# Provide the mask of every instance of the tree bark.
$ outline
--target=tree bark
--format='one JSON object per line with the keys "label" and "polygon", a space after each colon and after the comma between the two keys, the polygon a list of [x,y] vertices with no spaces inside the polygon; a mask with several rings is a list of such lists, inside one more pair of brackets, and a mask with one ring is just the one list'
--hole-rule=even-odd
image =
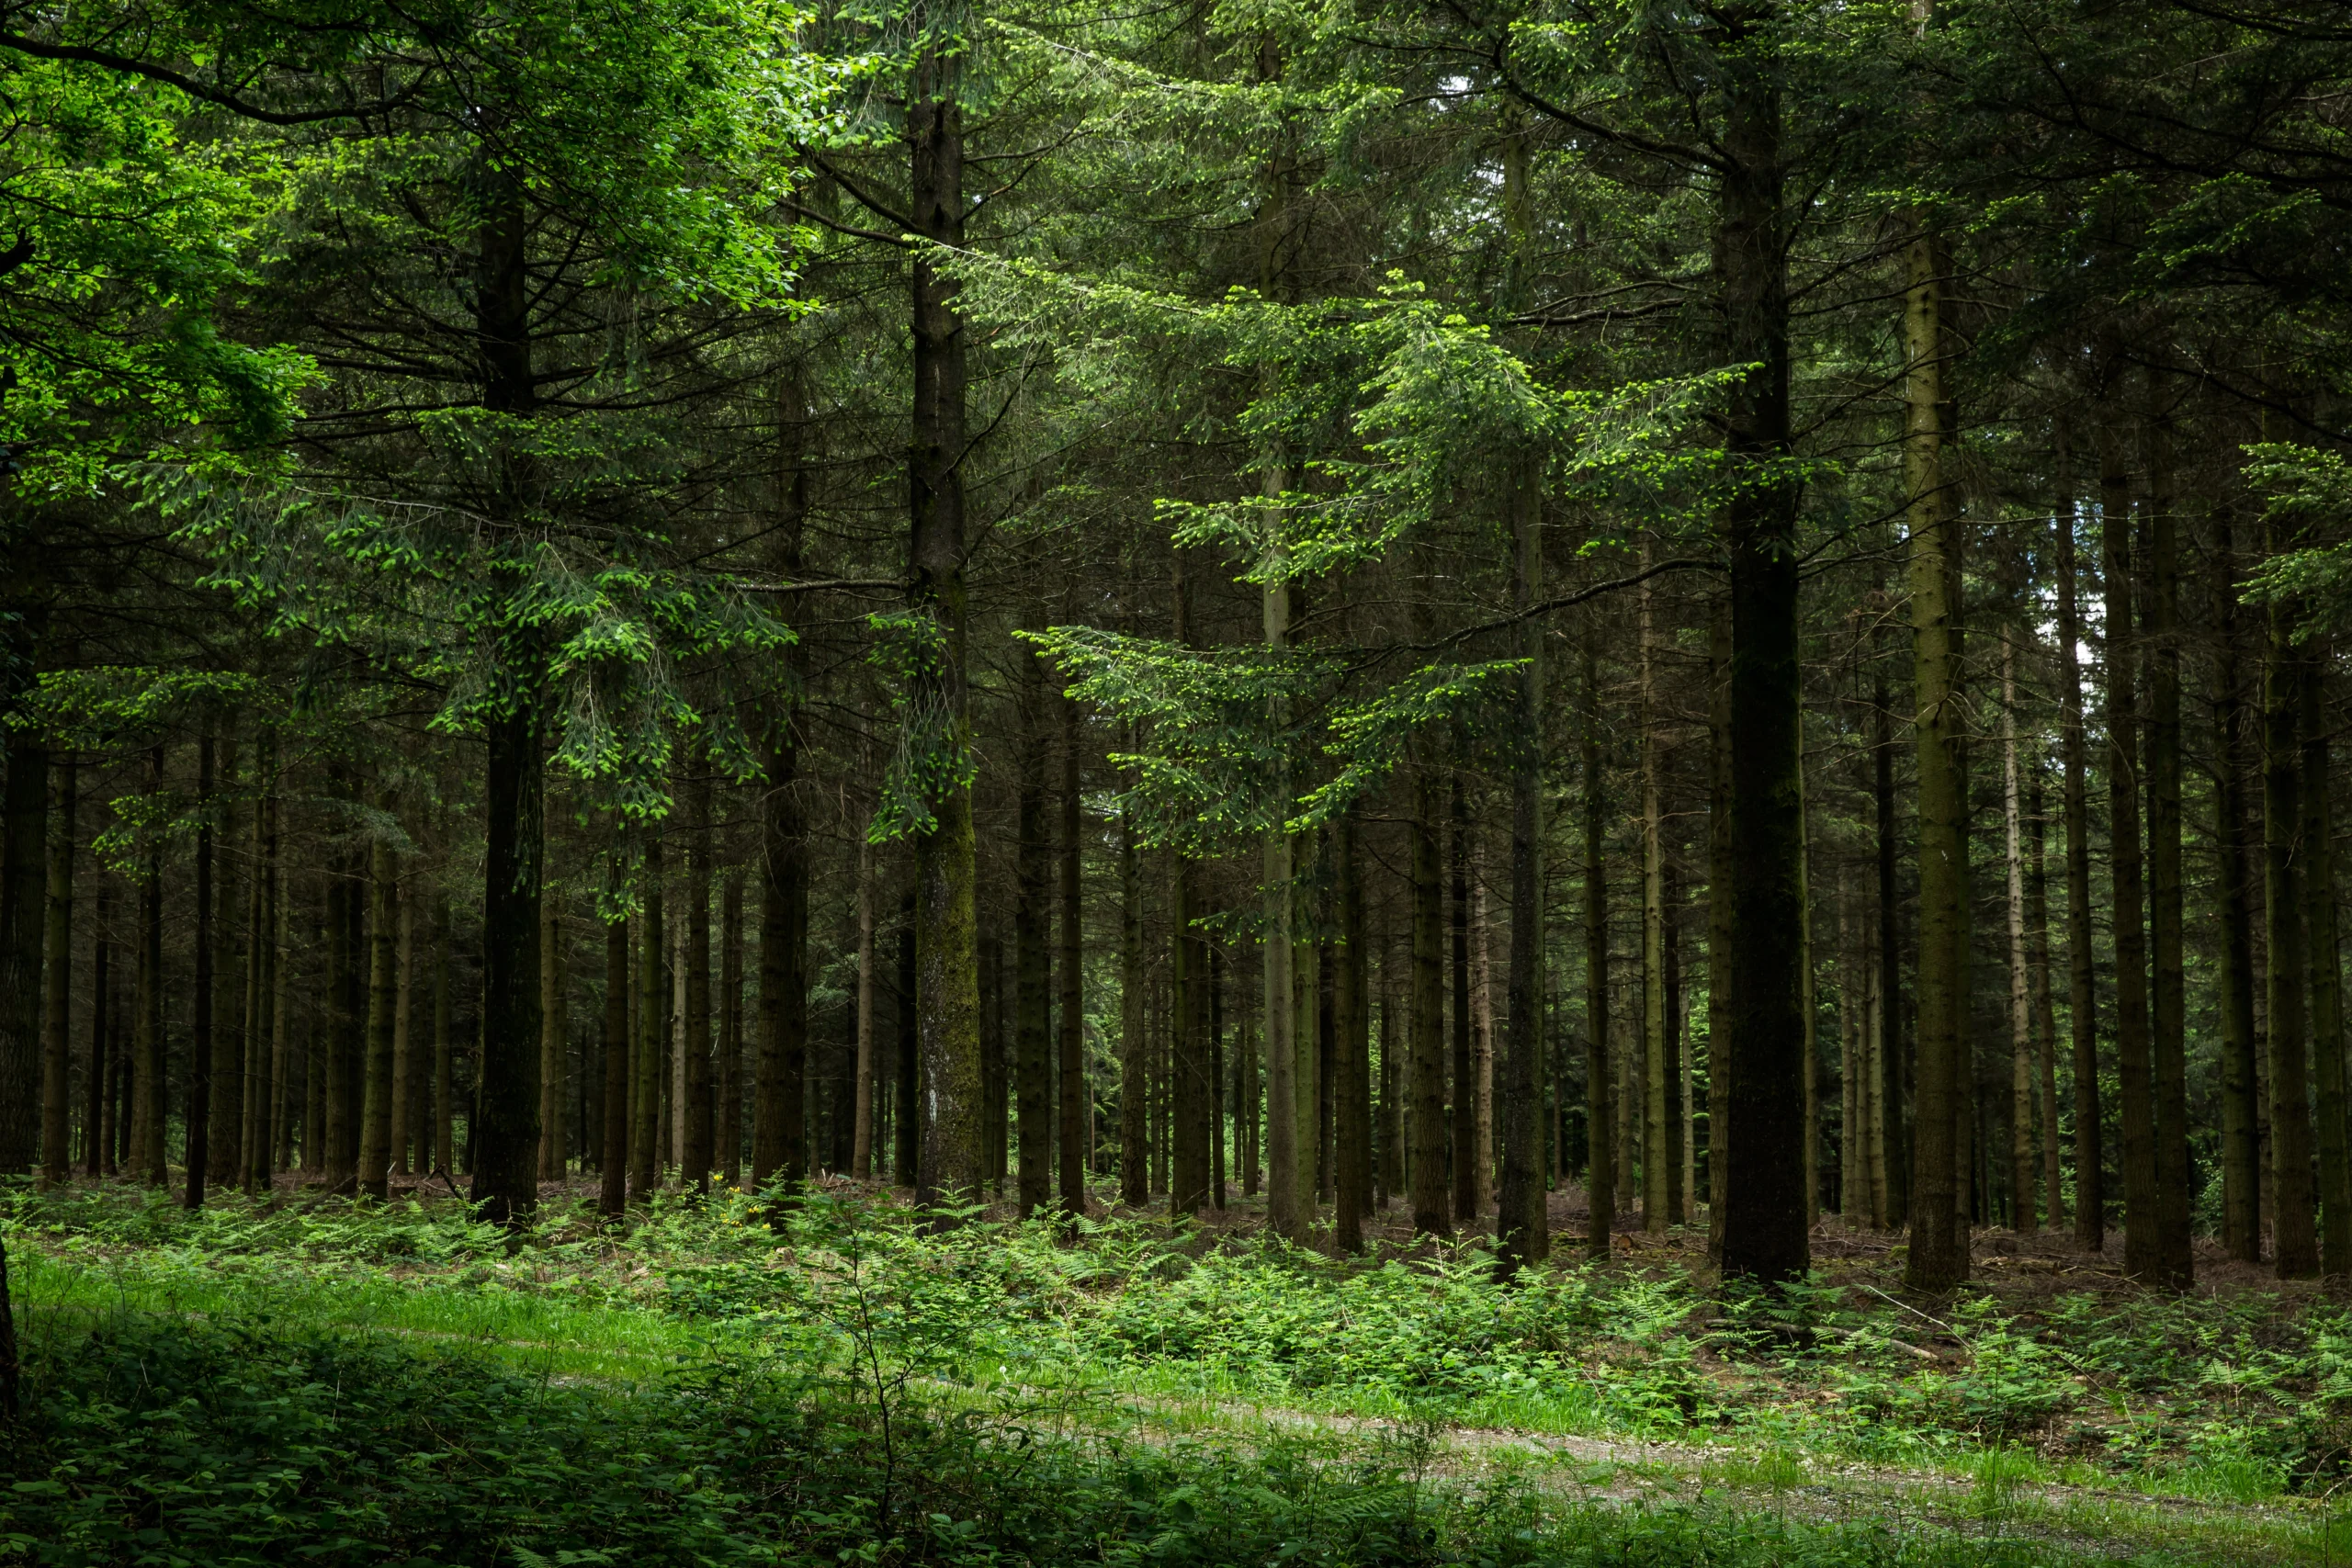
{"label": "tree bark", "polygon": [[[1056,846],[1059,925],[1057,1037],[1059,1202],[1064,1214],[1080,1218],[1087,1213],[1086,1174],[1091,1151],[1088,1132],[1088,1090],[1084,1069],[1083,958],[1081,889],[1081,758],[1078,704],[1065,693],[1059,699],[1062,721],[1058,840]],[[1205,1148],[1201,1147],[1195,1164],[1196,1179],[1205,1188]],[[1197,1043],[1197,1027],[1189,1030]]]}
{"label": "tree bark", "polygon": [[[368,993],[362,1123],[356,1185],[360,1194],[379,1202],[388,1201],[393,1076],[393,1022],[399,894],[397,863],[390,841],[379,833],[370,843]],[[538,1097],[542,1040],[535,1029],[528,1062],[530,1089],[535,1104]],[[534,984],[544,985],[539,964],[535,964]],[[537,1149],[530,1151],[536,1168]]]}
{"label": "tree bark", "polygon": [[2149,660],[2148,813],[2152,985],[2151,1080],[2155,1235],[2154,1277],[2176,1290],[2193,1283],[2191,1204],[2196,1177],[2188,1148],[2186,1052],[2186,997],[2183,943],[2181,688],[2178,614],[2177,527],[2173,504],[2169,434],[2159,419],[2149,431],[2149,494],[2143,531],[2148,544],[2151,600],[2147,623]]}
{"label": "tree bark", "polygon": [[1053,1048],[1050,997],[1050,830],[1046,819],[1045,702],[1042,659],[1032,654],[1024,660],[1023,680],[1027,735],[1020,763],[1017,807],[1016,903],[1014,917],[1016,1004],[1015,1008],[1016,1111],[1019,1135],[1018,1210],[1023,1219],[1037,1213],[1052,1202],[1055,1173],[1052,1158],[1057,1108],[1053,1097]]}
{"label": "tree bark", "polygon": [[[2267,964],[2267,1020],[2275,1269],[2279,1279],[2312,1278],[2320,1269],[2315,1223],[2309,1066],[2301,857],[2298,839],[2302,823],[2298,725],[2301,682],[2308,679],[2301,652],[2293,644],[2294,605],[2275,598],[2268,608],[2268,642],[2264,675],[2264,822],[2266,840],[2266,940]],[[2273,553],[2281,547],[2273,525]]]}
{"label": "tree bark", "polygon": [[2051,966],[2046,868],[2046,827],[2041,768],[2035,768],[2028,797],[2030,853],[2028,873],[2029,964],[2037,1043],[2037,1100],[2040,1120],[2040,1152],[2048,1227],[2062,1231],[2066,1225],[2055,1073],[2056,1025]]}
{"label": "tree bark", "polygon": [[1484,1203],[1483,1182],[1476,1166],[1476,1092],[1473,1029],[1473,982],[1470,938],[1471,909],[1470,888],[1473,832],[1460,771],[1452,774],[1450,860],[1452,922],[1452,1007],[1451,1021],[1452,1068],[1452,1204],[1456,1224],[1474,1225]]}
{"label": "tree bark", "polygon": [[[1736,894],[1731,755],[1731,699],[1732,627],[1730,597],[1717,594],[1711,606],[1709,636],[1709,976],[1710,991],[1709,1078],[1709,1258],[1721,1264],[1729,1166],[1731,1109],[1737,1064],[1732,1018]],[[1621,1187],[1630,1189],[1632,1169],[1623,1156],[1636,1126],[1628,1116],[1611,1118],[1620,1156],[1615,1164]],[[1620,1076],[1634,1065],[1629,1057],[1619,1059]]]}
{"label": "tree bark", "polygon": [[98,871],[93,952],[89,1063],[85,1103],[85,1175],[95,1180],[115,1169],[113,1075],[119,1069],[113,1054],[119,1048],[110,1036],[112,878],[101,865]]}
{"label": "tree bark", "polygon": [[2069,962],[2069,1031],[2074,1080],[2075,1241],[2086,1252],[2101,1252],[2105,1240],[2104,1150],[2097,1044],[2096,958],[2093,949],[2086,739],[2078,651],[2081,638],[2075,534],[2076,517],[2063,428],[2059,434],[2061,490],[2056,525],[2063,813],[2065,840],[2066,934]]}
{"label": "tree bark", "polygon": [[[1642,908],[1642,1039],[1644,1054],[1642,1196],[1645,1232],[1662,1236],[1673,1220],[1668,1134],[1669,1095],[1674,1082],[1665,993],[1665,875],[1657,702],[1652,587],[1645,582],[1640,590],[1637,635],[1641,723],[1643,897]],[[1645,544],[1642,558],[1646,564],[1651,553]]]}
{"label": "tree bark", "polygon": [[873,1180],[877,1058],[876,1011],[879,956],[876,937],[875,846],[870,840],[861,835],[857,857],[857,1029],[852,1163],[852,1174],[859,1180]]}
{"label": "tree bark", "polygon": [[[630,1111],[631,1021],[629,1009],[630,931],[628,919],[610,919],[605,926],[605,990],[602,1035],[604,1087],[599,1212],[611,1219],[620,1217],[627,1208],[632,1128]],[[610,875],[616,885],[620,874],[616,857]]]}
{"label": "tree bark", "polygon": [[187,1120],[185,1207],[193,1210],[203,1206],[209,1173],[209,1140],[214,1059],[214,833],[216,741],[209,723],[199,743],[194,887],[195,902],[190,1056],[190,1092]]}
{"label": "tree bark", "polygon": [[2221,1042],[2221,1158],[2222,1184],[2222,1244],[2229,1258],[2258,1264],[2261,1251],[2256,1097],[2257,1084],[2249,851],[2245,779],[2250,768],[2249,719],[2241,685],[2236,566],[2228,512],[2216,509],[2211,561],[2216,637],[2213,685],[2215,779],[2216,919],[2222,947],[2217,971]]}
{"label": "tree bark", "polygon": [[[919,743],[935,753],[923,803],[930,822],[914,835],[916,994],[922,1092],[918,1202],[928,1205],[976,1196],[981,1185],[976,846],[970,791],[968,694],[966,676],[965,491],[967,370],[964,323],[956,307],[956,284],[919,252],[912,261],[913,435],[910,466],[910,606],[935,641],[916,678],[915,710],[930,716]],[[959,50],[927,42],[916,64],[908,123],[911,214],[917,233],[944,247],[962,248],[965,208]]]}
{"label": "tree bark", "polygon": [[[1796,489],[1784,475],[1746,476],[1727,506],[1733,632],[1729,697],[1733,892],[1729,1028],[1736,1061],[1721,1261],[1725,1274],[1774,1282],[1802,1278],[1810,1264],[1807,1193],[1804,1190],[1804,1036],[1802,1010],[1803,830]],[[1751,367],[1731,389],[1725,448],[1735,463],[1768,467],[1785,462],[1792,448],[1781,89],[1773,46],[1749,28],[1769,12],[1726,28],[1736,52],[1728,62],[1717,231],[1729,362]]]}
{"label": "tree bark", "polygon": [[1409,1104],[1412,1117],[1410,1184],[1416,1233],[1450,1236],[1453,1227],[1453,1190],[1447,1168],[1446,1044],[1442,1031],[1443,909],[1438,843],[1436,786],[1429,763],[1417,770],[1410,849],[1413,908],[1412,948],[1412,1069]]}
{"label": "tree bark", "polygon": [[1344,1255],[1363,1252],[1369,1183],[1369,1115],[1366,1072],[1368,1043],[1363,901],[1355,817],[1351,811],[1338,823],[1334,836],[1338,888],[1340,940],[1335,953],[1332,1078],[1335,1143],[1333,1181],[1335,1246]]}
{"label": "tree bark", "polygon": [[924,1108],[921,1102],[921,1041],[919,1015],[920,949],[916,929],[917,899],[911,888],[901,900],[898,948],[896,1083],[893,1095],[893,1180],[899,1185],[919,1190],[920,1161]]}
{"label": "tree bark", "polygon": [[1600,743],[1600,725],[1595,631],[1589,619],[1582,641],[1580,772],[1583,795],[1583,877],[1586,966],[1588,1198],[1587,1249],[1593,1257],[1607,1258],[1611,1243],[1617,1189],[1610,1032],[1608,901],[1604,852],[1606,814],[1605,784]]}
{"label": "tree bark", "polygon": [[[1123,811],[1121,831],[1122,946],[1121,1059],[1121,1201],[1139,1209],[1149,1202],[1149,1162],[1148,1132],[1149,1069],[1147,1037],[1142,886],[1133,814]],[[1126,749],[1133,750],[1134,738],[1130,730]]]}
{"label": "tree bark", "polygon": [[2153,1282],[2163,1279],[2154,1111],[2153,1022],[2150,1010],[2137,703],[2139,639],[2136,631],[2129,479],[2120,441],[2111,429],[2103,431],[2099,446],[2107,654],[2110,855],[2117,998],[2117,1054],[2120,1100],[2127,1273]]}
{"label": "tree bark", "polygon": [[2011,1041],[2010,1176],[2014,1229],[2027,1231],[2038,1228],[2040,1214],[2037,1190],[2039,1148],[2034,1134],[2035,1050],[2027,933],[2022,787],[2018,752],[2015,637],[2006,626],[2001,633],[2002,740],[2004,832],[2009,974],[2009,1020]]}
{"label": "tree bark", "polygon": [[[162,1002],[163,969],[163,917],[162,857],[160,838],[150,833],[141,891],[140,945],[134,998],[135,1065],[130,1151],[133,1168],[147,1185],[159,1188],[167,1185],[165,1131],[167,1109]],[[164,773],[165,750],[160,745],[150,750],[149,791],[150,797],[161,795]],[[334,998],[339,1007],[345,999],[339,990]]]}
{"label": "tree bark", "polygon": [[72,1013],[73,931],[77,812],[77,766],[74,753],[61,750],[47,754],[50,763],[49,842],[46,849],[43,941],[47,957],[42,991],[41,1186],[62,1184],[70,1175],[70,1077]]}
{"label": "tree bark", "polygon": [[2324,637],[2315,637],[2302,649],[2307,667],[2298,692],[2301,736],[2302,841],[2305,863],[2302,888],[2306,944],[2318,1164],[2322,1269],[2328,1275],[2352,1273],[2352,1155],[2347,1155],[2345,1045],[2337,900],[2333,831],[2329,680],[2332,650]]}
{"label": "tree bark", "polygon": [[413,1024],[413,998],[415,973],[415,898],[404,896],[399,902],[395,958],[390,1113],[389,1145],[395,1174],[412,1176],[412,1147],[417,1129],[413,1113],[418,1100]]}
{"label": "tree bark", "polygon": [[[563,1181],[567,1171],[564,1090],[568,1066],[568,1028],[560,915],[551,901],[543,902],[540,965],[540,1044],[538,1066],[540,1134],[537,1162],[538,1179],[543,1181]],[[398,1080],[398,1048],[396,1040],[394,1078]]]}
{"label": "tree bark", "polygon": [[1905,479],[1910,508],[1909,581],[1914,642],[1920,888],[1912,1180],[1908,1195],[1911,1237],[1905,1281],[1914,1291],[1946,1292],[1969,1277],[1970,1260],[1965,1188],[1956,1180],[1956,1164],[1967,1156],[1959,1131],[1967,1084],[1965,963],[1968,894],[1962,715],[1959,666],[1958,527],[1941,457],[1945,435],[1942,304],[1946,270],[1940,248],[1926,230],[1916,231],[1905,251],[1906,391]]}
{"label": "tree bark", "polygon": [[666,1021],[666,994],[662,980],[662,956],[666,937],[662,887],[664,847],[658,831],[649,836],[642,868],[644,886],[636,933],[636,1017],[633,1022],[629,1100],[630,1130],[628,1201],[639,1205],[649,1201],[661,1177],[658,1160],[662,1045]]}
{"label": "tree bark", "polygon": [[721,953],[719,1064],[722,1076],[718,1090],[718,1118],[715,1135],[722,1179],[730,1187],[741,1187],[743,1179],[745,1056],[743,1018],[743,885],[738,869],[730,866],[724,874],[721,896]]}
{"label": "tree bark", "polygon": [[[0,1176],[32,1172],[42,1122],[42,955],[50,783],[50,754],[29,731],[0,735],[5,749],[6,778],[0,784]],[[29,679],[29,647],[23,642],[20,626],[10,627],[7,677]]]}
{"label": "tree bark", "polygon": [[434,927],[435,942],[433,1093],[434,1168],[448,1179],[454,1174],[453,1040],[450,988],[453,956],[453,929],[447,897],[436,900]]}

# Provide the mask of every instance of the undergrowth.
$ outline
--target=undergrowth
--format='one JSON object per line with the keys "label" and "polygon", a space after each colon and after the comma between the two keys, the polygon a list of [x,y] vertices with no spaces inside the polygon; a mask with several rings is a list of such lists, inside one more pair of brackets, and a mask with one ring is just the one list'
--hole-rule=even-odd
{"label": "undergrowth", "polygon": [[1852,1277],[1747,1300],[1705,1292],[1687,1277],[1566,1263],[1504,1286],[1479,1248],[1343,1263],[1261,1239],[1216,1247],[1158,1224],[1086,1222],[1074,1241],[1054,1224],[979,1221],[941,1235],[870,1194],[818,1193],[781,1213],[738,1195],[661,1203],[625,1231],[607,1230],[583,1209],[552,1212],[521,1239],[472,1221],[460,1205],[219,1201],[196,1216],[157,1199],[104,1188],[15,1198],[9,1214],[27,1323],[58,1342],[130,1310],[249,1322],[259,1313],[502,1348],[507,1372],[670,1389],[691,1368],[792,1368],[799,1378],[880,1380],[970,1413],[1087,1392],[1441,1422],[1746,1445],[1961,1469],[2007,1454],[2038,1478],[2084,1479],[2239,1501],[2333,1492],[2352,1453],[2352,1319],[2325,1299],[2077,1292],[2018,1303],[1986,1291],[1930,1305],[1896,1300],[1891,1282]]}

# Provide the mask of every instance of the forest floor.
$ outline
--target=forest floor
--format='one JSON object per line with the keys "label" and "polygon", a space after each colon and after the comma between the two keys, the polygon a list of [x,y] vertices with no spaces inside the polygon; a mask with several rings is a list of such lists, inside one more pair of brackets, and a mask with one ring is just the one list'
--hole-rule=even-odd
{"label": "forest floor", "polygon": [[[2062,1235],[1979,1232],[1972,1284],[1940,1301],[1904,1295],[1899,1239],[1820,1225],[1812,1283],[1769,1298],[1714,1289],[1700,1229],[1621,1234],[1605,1266],[1571,1259],[1505,1287],[1476,1236],[1449,1245],[1412,1237],[1393,1208],[1355,1260],[1268,1243],[1254,1202],[1188,1225],[1102,1211],[1074,1228],[994,1213],[933,1235],[886,1190],[831,1180],[780,1219],[736,1193],[662,1201],[625,1231],[596,1224],[585,1187],[549,1185],[538,1229],[519,1240],[474,1223],[437,1181],[363,1209],[288,1185],[189,1215],[158,1196],[107,1183],[0,1200],[33,1402],[57,1425],[0,1493],[0,1562],[40,1532],[52,1496],[91,1540],[135,1517],[90,1477],[101,1448],[130,1486],[155,1465],[154,1337],[196,1346],[209,1387],[243,1366],[378,1352],[409,1358],[365,1375],[406,1389],[416,1366],[492,1368],[550,1398],[628,1398],[631,1422],[682,1388],[726,1404],[756,1381],[760,1409],[824,1410],[825,1445],[794,1451],[802,1476],[836,1462],[881,1476],[880,1523],[802,1508],[784,1534],[871,1560],[1055,1558],[1036,1532],[977,1508],[962,1547],[892,1534],[892,1493],[940,1492],[922,1518],[965,1527],[948,1495],[973,1475],[1004,1496],[1037,1466],[1079,1465],[1037,1505],[1095,1544],[1070,1559],[1114,1560],[1113,1537],[1158,1560],[1749,1562],[2352,1562],[2352,1513],[2338,1503],[2352,1461],[2352,1313],[2338,1292],[2280,1283],[2202,1254],[2199,1288],[2184,1296],[2143,1291]],[[479,1562],[617,1562],[611,1521],[571,1535],[540,1519],[545,1552],[513,1528]],[[202,1395],[173,1420],[187,1443],[255,1452],[280,1417],[224,1415]],[[1120,1524],[1066,1513],[1121,1474]],[[1581,1239],[1585,1215],[1573,1191],[1554,1203],[1555,1237]],[[361,1537],[408,1516],[371,1491]],[[1259,1547],[1206,1537],[1250,1518],[1268,1533]],[[1136,1465],[1152,1466],[1150,1520],[1134,1519]],[[465,1421],[444,1411],[424,1420],[430,1452]],[[1579,1558],[1575,1544],[1634,1540],[1644,1551]],[[33,1562],[118,1561],[81,1548]],[[773,1482],[723,1495],[774,1499]],[[468,1561],[412,1549],[406,1562]]]}

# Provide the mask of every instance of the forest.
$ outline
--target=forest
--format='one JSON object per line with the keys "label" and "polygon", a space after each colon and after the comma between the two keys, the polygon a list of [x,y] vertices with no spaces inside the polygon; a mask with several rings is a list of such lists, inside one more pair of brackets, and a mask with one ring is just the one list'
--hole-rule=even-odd
{"label": "forest", "polygon": [[1320,0],[1097,6],[941,0],[0,0],[0,1564],[1585,1564],[2335,1563],[2352,1550],[2352,1128],[2333,746],[2352,713],[2352,10],[2323,0]]}

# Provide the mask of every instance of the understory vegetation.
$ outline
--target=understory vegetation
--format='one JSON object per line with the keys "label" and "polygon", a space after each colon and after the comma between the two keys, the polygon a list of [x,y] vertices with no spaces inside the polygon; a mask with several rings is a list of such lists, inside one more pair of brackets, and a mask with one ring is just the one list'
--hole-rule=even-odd
{"label": "understory vegetation", "polygon": [[27,1405],[0,1500],[0,1559],[40,1562],[1384,1562],[1871,1563],[2329,1560],[2350,1540],[2333,1499],[2352,1461],[2352,1312],[2313,1289],[2154,1293],[2101,1275],[2016,1274],[1927,1309],[1896,1297],[1899,1258],[1858,1260],[1770,1296],[1709,1291],[1670,1247],[1625,1264],[1565,1264],[1503,1285],[1479,1244],[1338,1260],[1264,1236],[1114,1218],[1063,1225],[978,1214],[940,1234],[886,1196],[842,1183],[784,1208],[729,1192],[660,1204],[633,1229],[608,1228],[587,1204],[551,1203],[520,1239],[448,1201],[374,1207],[228,1199],[192,1213],[159,1195],[99,1186],[15,1199],[8,1229]]}

